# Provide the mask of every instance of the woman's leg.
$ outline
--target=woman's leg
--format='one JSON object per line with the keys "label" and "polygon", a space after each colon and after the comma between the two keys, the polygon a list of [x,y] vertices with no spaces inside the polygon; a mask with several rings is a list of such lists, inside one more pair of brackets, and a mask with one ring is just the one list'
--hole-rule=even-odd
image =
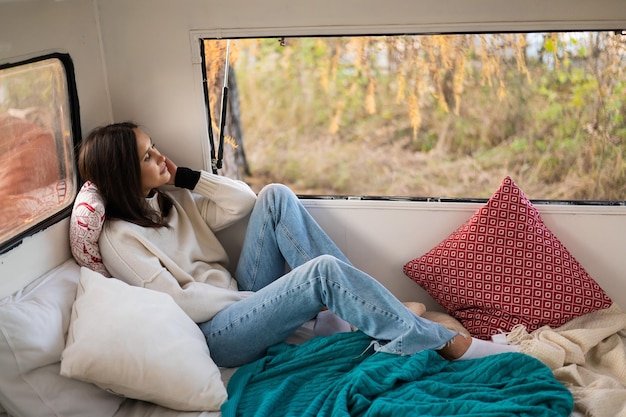
{"label": "woman's leg", "polygon": [[257,291],[284,274],[286,264],[293,269],[320,255],[329,254],[349,264],[345,256],[311,216],[289,188],[280,184],[271,184],[261,190],[251,215],[235,275],[241,290]]}
{"label": "woman's leg", "polygon": [[351,323],[378,342],[375,346],[377,350],[399,354],[411,354],[427,349],[439,349],[455,337],[456,333],[438,324],[416,316],[376,280],[348,263],[328,255],[322,255],[296,268],[281,278],[274,281],[251,296],[224,309],[210,321],[200,324],[215,362],[220,366],[239,366],[261,357],[269,347],[284,340],[303,323],[312,318],[325,306],[345,320]]}

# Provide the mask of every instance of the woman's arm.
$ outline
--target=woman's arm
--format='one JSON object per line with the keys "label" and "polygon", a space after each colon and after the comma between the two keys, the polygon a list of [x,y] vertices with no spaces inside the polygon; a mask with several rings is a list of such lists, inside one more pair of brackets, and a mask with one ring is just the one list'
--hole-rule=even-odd
{"label": "woman's arm", "polygon": [[[120,279],[128,284],[162,292],[169,294],[190,318],[198,323],[210,320],[214,315],[225,307],[248,296],[250,292],[242,292],[237,290],[235,281],[231,278],[229,273],[219,268],[212,270],[213,277],[212,281],[220,284],[220,286],[202,282],[196,282],[176,265],[163,265],[164,260],[160,260],[157,254],[151,252],[159,249],[151,246],[149,242],[142,242],[142,238],[128,234],[112,233],[111,229],[105,228],[100,238],[100,246],[105,266],[114,278]],[[174,273],[179,274],[179,279],[175,278]],[[173,268],[173,274],[167,268]]]}
{"label": "woman's arm", "polygon": [[[212,174],[205,171],[201,171],[200,178],[194,190],[197,204],[201,214],[213,231],[218,231],[232,224],[236,221],[248,215],[252,210],[256,201],[256,195],[247,184],[242,181],[235,180],[222,176]],[[197,198],[198,195],[206,198]]]}
{"label": "woman's arm", "polygon": [[235,289],[218,287],[207,283],[195,282],[191,282],[181,287],[172,275],[163,267],[160,272],[150,281],[144,283],[145,288],[167,293],[171,296],[174,300],[182,309],[194,322],[199,323],[212,319],[217,313],[226,307],[249,296],[253,292],[243,291],[238,291]]}
{"label": "woman's arm", "polygon": [[168,170],[172,173],[170,183],[180,188],[185,188],[193,191],[196,204],[202,216],[213,231],[218,231],[223,229],[249,214],[253,207],[256,200],[256,194],[245,182],[214,174],[204,171],[195,171],[188,168],[178,167],[170,160],[166,159]]}

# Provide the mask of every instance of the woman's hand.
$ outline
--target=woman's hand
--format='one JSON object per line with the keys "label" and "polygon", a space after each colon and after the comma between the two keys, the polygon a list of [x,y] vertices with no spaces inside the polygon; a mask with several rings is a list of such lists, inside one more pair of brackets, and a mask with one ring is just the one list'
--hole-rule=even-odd
{"label": "woman's hand", "polygon": [[178,166],[172,161],[167,157],[165,157],[165,162],[168,170],[170,174],[170,178],[167,184],[174,185],[175,183],[176,171],[177,173]]}

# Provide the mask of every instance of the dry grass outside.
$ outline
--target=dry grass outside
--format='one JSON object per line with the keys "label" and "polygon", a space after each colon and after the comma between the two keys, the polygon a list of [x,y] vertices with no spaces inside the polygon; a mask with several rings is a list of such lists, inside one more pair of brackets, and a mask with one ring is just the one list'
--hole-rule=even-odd
{"label": "dry grass outside", "polygon": [[485,170],[477,159],[469,156],[451,161],[443,155],[407,151],[406,145],[398,142],[371,147],[362,143],[338,144],[328,138],[319,138],[293,147],[274,147],[269,144],[254,146],[248,157],[253,175],[245,179],[257,192],[265,183],[276,182],[288,184],[300,195],[354,195],[355,183],[360,191],[359,195],[377,196],[384,195],[419,197],[487,197],[496,189],[503,178],[510,173],[502,166],[496,176],[494,167]]}
{"label": "dry grass outside", "polygon": [[490,152],[483,155],[464,156],[452,158],[448,155],[435,152],[409,151],[405,142],[397,142],[381,145],[373,145],[365,143],[339,143],[327,137],[306,141],[298,141],[297,146],[281,143],[278,147],[266,141],[256,146],[250,146],[247,154],[253,175],[244,179],[257,191],[265,184],[276,182],[287,184],[297,193],[303,195],[343,195],[423,197],[488,198],[495,191],[506,176],[511,176],[531,199],[570,200],[594,199],[599,186],[608,187],[604,195],[613,195],[615,200],[623,200],[626,193],[622,187],[625,167],[617,161],[600,173],[611,178],[586,175],[575,169],[570,170],[558,181],[546,183],[537,174],[539,168],[532,164],[518,165],[502,156],[505,152]]}

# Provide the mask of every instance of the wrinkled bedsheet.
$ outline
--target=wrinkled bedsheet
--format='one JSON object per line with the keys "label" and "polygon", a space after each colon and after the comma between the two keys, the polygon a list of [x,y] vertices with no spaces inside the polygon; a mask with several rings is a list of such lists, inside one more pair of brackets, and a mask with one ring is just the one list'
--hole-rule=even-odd
{"label": "wrinkled bedsheet", "polygon": [[507,337],[510,342],[520,345],[521,351],[540,360],[553,371],[555,377],[571,391],[575,400],[575,410],[578,414],[593,417],[626,417],[626,314],[615,304],[609,308],[578,317],[555,329],[545,326],[536,330],[529,334],[523,326],[516,327]]}

